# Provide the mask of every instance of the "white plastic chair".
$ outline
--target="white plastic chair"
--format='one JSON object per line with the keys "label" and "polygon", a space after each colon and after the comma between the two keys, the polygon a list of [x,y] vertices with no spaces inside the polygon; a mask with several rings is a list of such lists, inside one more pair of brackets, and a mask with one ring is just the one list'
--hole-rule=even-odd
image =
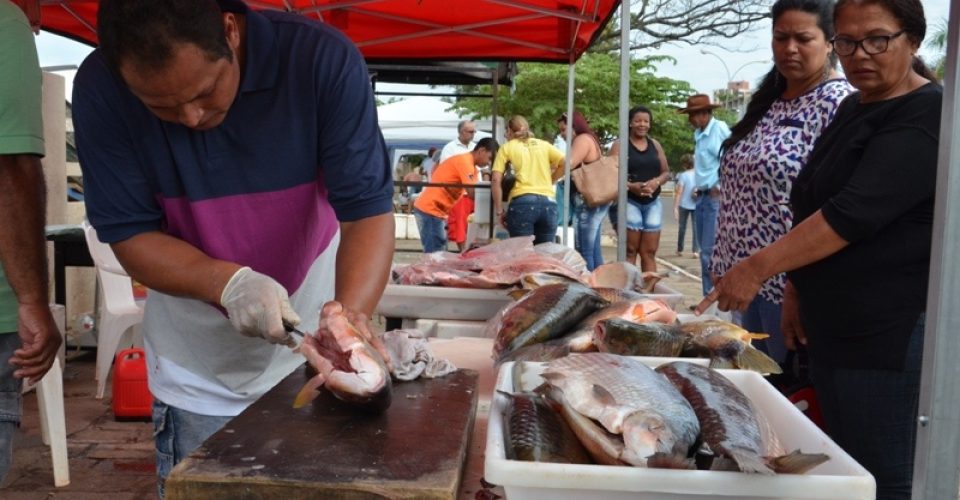
{"label": "white plastic chair", "polygon": [[132,280],[120,264],[109,245],[103,243],[98,239],[95,229],[85,220],[82,225],[90,254],[95,264],[102,297],[98,313],[96,377],[98,384],[96,398],[102,400],[105,390],[106,382],[116,353],[124,333],[130,328],[142,322],[143,316],[143,308],[134,298]]}
{"label": "white plastic chair", "polygon": [[[42,441],[45,445],[50,446],[54,480],[55,487],[64,487],[70,484],[64,407],[63,384],[63,374],[62,369],[65,357],[65,346],[61,343],[61,350],[47,374],[36,384],[31,385],[24,381],[23,393],[35,389],[37,394]],[[65,323],[63,306],[51,305],[51,309],[62,337]]]}

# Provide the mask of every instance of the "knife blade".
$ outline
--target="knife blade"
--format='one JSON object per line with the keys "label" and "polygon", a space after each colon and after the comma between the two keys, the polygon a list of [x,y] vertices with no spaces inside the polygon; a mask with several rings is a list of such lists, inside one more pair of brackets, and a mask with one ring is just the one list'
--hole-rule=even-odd
{"label": "knife blade", "polygon": [[295,334],[301,337],[301,339],[308,335],[298,329],[292,324],[288,320],[282,320],[282,324],[285,330],[289,333]]}

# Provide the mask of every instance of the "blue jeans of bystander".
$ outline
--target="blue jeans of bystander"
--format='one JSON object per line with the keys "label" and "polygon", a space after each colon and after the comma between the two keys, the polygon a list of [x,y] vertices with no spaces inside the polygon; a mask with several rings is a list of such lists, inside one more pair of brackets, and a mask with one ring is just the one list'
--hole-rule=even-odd
{"label": "blue jeans of bystander", "polygon": [[[678,207],[678,229],[677,252],[681,254],[684,250],[684,242],[686,235],[687,224],[688,220],[695,220],[695,210]],[[697,232],[694,229],[696,228],[691,228],[692,238],[692,252],[696,253],[699,252],[700,246]]]}
{"label": "blue jeans of bystander", "polygon": [[417,224],[418,230],[424,253],[431,253],[446,250],[447,244],[447,233],[444,220],[426,213],[414,208],[413,212]]}
{"label": "blue jeans of bystander", "polygon": [[198,414],[167,405],[158,399],[154,399],[152,413],[156,451],[156,461],[158,480],[158,494],[162,500],[165,494],[165,481],[173,467],[201,445],[205,440],[219,430],[234,417],[226,416],[211,416]]}
{"label": "blue jeans of bystander", "polygon": [[786,359],[787,349],[785,345],[780,325],[782,309],[781,305],[757,295],[744,312],[740,316],[740,325],[748,331],[756,333],[765,333],[769,335],[768,339],[754,340],[753,345],[768,355],[777,362],[783,364]]}
{"label": "blue jeans of bystander", "polygon": [[511,237],[535,235],[534,243],[555,242],[557,229],[557,204],[550,198],[542,195],[526,194],[514,198],[510,201],[505,218],[505,225]]}
{"label": "blue jeans of bystander", "polygon": [[708,194],[703,194],[697,198],[697,207],[695,211],[694,224],[695,237],[699,240],[701,253],[700,258],[703,295],[707,295],[713,288],[713,284],[709,270],[709,264],[715,241],[716,235],[719,198]]}
{"label": "blue jeans of bystander", "polygon": [[17,368],[7,362],[13,355],[14,351],[20,348],[22,344],[19,336],[16,332],[0,334],[0,483],[2,483],[8,472],[12,461],[13,445],[13,439],[20,422],[22,411],[22,379],[15,378],[13,374]]}
{"label": "blue jeans of bystander", "polygon": [[828,433],[840,446],[876,478],[878,500],[910,499],[912,483],[925,320],[922,314],[915,326],[907,347],[904,371],[830,368],[818,365],[816,359],[811,358],[811,376]]}
{"label": "blue jeans of bystander", "polygon": [[576,226],[575,237],[575,248],[579,252],[586,262],[588,271],[592,271],[597,267],[603,264],[603,260],[601,244],[601,235],[602,223],[611,205],[607,204],[594,207],[589,207],[583,200],[581,195],[577,194],[574,201]]}

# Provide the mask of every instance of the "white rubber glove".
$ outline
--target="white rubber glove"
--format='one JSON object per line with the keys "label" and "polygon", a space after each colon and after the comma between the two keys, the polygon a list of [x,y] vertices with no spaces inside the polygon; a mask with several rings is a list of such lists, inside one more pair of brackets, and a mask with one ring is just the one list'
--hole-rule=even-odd
{"label": "white rubber glove", "polygon": [[243,267],[232,276],[223,290],[220,302],[225,309],[233,326],[244,335],[252,337],[261,337],[274,344],[278,343],[292,347],[296,344],[293,338],[283,327],[284,320],[295,326],[301,321],[290,303],[287,291],[271,277],[254,271],[248,267]]}

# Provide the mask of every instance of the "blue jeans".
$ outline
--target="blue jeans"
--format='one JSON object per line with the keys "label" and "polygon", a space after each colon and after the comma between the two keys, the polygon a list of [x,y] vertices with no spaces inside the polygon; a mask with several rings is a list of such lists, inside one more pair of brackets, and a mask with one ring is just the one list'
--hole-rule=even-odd
{"label": "blue jeans", "polygon": [[557,204],[546,196],[530,194],[526,194],[514,198],[510,201],[505,218],[505,225],[511,237],[535,235],[534,244],[556,241],[557,223]]}
{"label": "blue jeans", "polygon": [[575,248],[579,252],[586,262],[588,272],[592,271],[597,267],[603,264],[603,259],[601,245],[601,232],[603,220],[610,207],[611,203],[595,207],[589,207],[583,200],[581,195],[577,194],[574,202],[575,210],[574,215],[577,222],[575,234]]}
{"label": "blue jeans", "polygon": [[447,245],[447,233],[444,219],[427,214],[415,208],[413,211],[416,222],[424,253],[431,253],[445,250]]}
{"label": "blue jeans", "polygon": [[164,498],[165,492],[165,481],[173,467],[196,449],[208,438],[223,427],[233,417],[225,416],[213,416],[201,415],[170,406],[155,398],[153,402],[152,415],[154,426],[154,433],[157,456],[158,492],[160,499]]}
{"label": "blue jeans", "polygon": [[700,258],[703,295],[707,295],[713,288],[713,284],[709,270],[709,264],[715,241],[716,235],[719,199],[708,194],[697,197],[697,205],[694,218],[694,237],[700,242]]}
{"label": "blue jeans", "polygon": [[[685,241],[688,218],[695,221],[695,210],[678,207],[678,213],[679,217],[678,224],[678,229],[677,252],[682,253],[684,249],[684,239]],[[695,253],[699,252],[700,247],[699,243],[698,234],[692,227],[692,251]]]}
{"label": "blue jeans", "polygon": [[812,358],[810,373],[828,432],[832,439],[876,478],[878,500],[911,499],[911,493],[924,332],[925,316],[921,315],[912,333],[907,348],[904,371],[846,369],[823,367]]}
{"label": "blue jeans", "polygon": [[783,364],[786,359],[787,352],[780,326],[782,306],[757,295],[744,312],[740,316],[740,325],[749,332],[769,334],[769,338],[760,340],[754,340],[753,345],[770,356],[776,362]]}
{"label": "blue jeans", "polygon": [[22,344],[19,336],[16,332],[0,334],[0,484],[4,480],[8,472],[12,461],[13,445],[14,436],[20,423],[22,412],[22,379],[16,378],[12,375],[17,368],[7,362],[13,355],[14,351],[20,348]]}

